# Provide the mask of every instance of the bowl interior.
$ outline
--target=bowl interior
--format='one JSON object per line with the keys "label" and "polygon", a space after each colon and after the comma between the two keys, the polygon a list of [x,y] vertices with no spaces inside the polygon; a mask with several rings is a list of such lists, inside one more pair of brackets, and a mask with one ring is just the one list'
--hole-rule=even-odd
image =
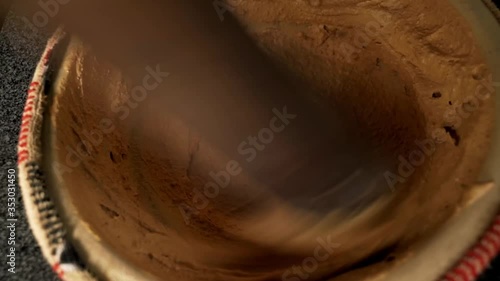
{"label": "bowl interior", "polygon": [[[474,13],[458,0],[458,10],[469,18],[467,22],[450,3],[407,1],[386,6],[356,6],[355,1],[334,1],[317,6],[303,2],[297,3],[249,1],[239,4],[235,13],[262,49],[284,68],[301,77],[357,122],[362,136],[381,149],[390,151],[400,162],[398,169],[387,173],[401,180],[387,182],[393,193],[383,203],[319,237],[315,228],[294,240],[303,247],[280,247],[253,238],[262,228],[247,229],[251,218],[236,212],[223,212],[217,207],[228,199],[222,196],[207,208],[191,210],[196,194],[204,184],[189,176],[190,154],[197,145],[205,145],[179,120],[169,117],[150,125],[159,126],[153,138],[142,133],[148,129],[131,125],[134,115],[148,107],[148,99],[136,101],[129,91],[133,85],[113,66],[95,56],[92,51],[76,38],[71,38],[50,93],[52,99],[45,128],[48,169],[52,172],[51,187],[79,251],[98,274],[112,280],[183,280],[271,280],[301,277],[290,270],[298,264],[310,279],[367,280],[422,252],[422,244],[452,217],[471,204],[478,175],[483,171],[482,180],[498,177],[499,157],[498,145],[491,151],[495,99],[485,94],[492,87],[489,69],[499,69],[498,40],[485,36],[499,29],[491,20],[479,20],[477,15],[486,11],[476,6]],[[321,248],[329,256],[324,261],[316,259],[313,267],[305,262],[318,248],[319,238],[330,241],[329,247]],[[498,199],[496,195],[489,198],[487,211],[492,216],[492,207]],[[276,221],[285,229],[293,227],[293,222]],[[473,240],[474,234],[463,239]]]}

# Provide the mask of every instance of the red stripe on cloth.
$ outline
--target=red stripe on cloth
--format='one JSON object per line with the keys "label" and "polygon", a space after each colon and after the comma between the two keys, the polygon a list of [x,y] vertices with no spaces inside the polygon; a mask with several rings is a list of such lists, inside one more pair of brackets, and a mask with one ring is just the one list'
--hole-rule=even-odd
{"label": "red stripe on cloth", "polygon": [[64,272],[60,266],[60,263],[55,263],[52,268],[53,270],[58,276],[61,280],[65,280],[63,279],[64,275]]}
{"label": "red stripe on cloth", "polygon": [[472,281],[474,280],[469,277],[470,273],[469,275],[466,270],[462,267],[459,267],[455,269],[454,272],[456,274],[460,277],[461,277],[463,281]]}
{"label": "red stripe on cloth", "polygon": [[25,149],[18,151],[18,155],[17,153],[18,159],[18,164],[20,164],[28,159],[29,155],[29,152]]}
{"label": "red stripe on cloth", "polygon": [[468,257],[475,260],[479,262],[481,267],[482,268],[486,267],[488,262],[486,258],[480,253],[479,254],[479,249],[476,248],[468,253],[467,256]]}
{"label": "red stripe on cloth", "polygon": [[495,253],[499,251],[500,249],[500,243],[494,233],[490,232],[489,233],[488,232],[484,238],[485,241],[493,245]]}
{"label": "red stripe on cloth", "polygon": [[24,121],[29,120],[32,118],[32,115],[23,115],[22,119],[20,120]]}
{"label": "red stripe on cloth", "polygon": [[44,60],[44,64],[46,65],[52,54],[52,50],[54,49],[51,49],[47,50],[47,51],[43,59]]}
{"label": "red stripe on cloth", "polygon": [[28,160],[28,156],[22,156],[24,157],[19,157],[18,160],[18,164],[21,164],[27,160]]}
{"label": "red stripe on cloth", "polygon": [[493,256],[492,253],[488,247],[483,244],[484,241],[481,241],[476,247],[482,251],[487,255],[487,260],[490,261],[490,258]]}
{"label": "red stripe on cloth", "polygon": [[473,275],[474,276],[476,276],[481,272],[477,270],[475,265],[472,263],[474,262],[468,259],[466,257],[463,261],[463,265],[468,268]]}

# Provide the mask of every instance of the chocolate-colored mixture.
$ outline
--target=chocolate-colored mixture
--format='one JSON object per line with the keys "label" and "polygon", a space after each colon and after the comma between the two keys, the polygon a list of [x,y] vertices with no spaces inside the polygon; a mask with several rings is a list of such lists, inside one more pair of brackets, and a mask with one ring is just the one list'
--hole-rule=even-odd
{"label": "chocolate-colored mixture", "polygon": [[[221,211],[233,198],[221,195],[202,208],[190,210],[185,207],[196,205],[197,192],[203,192],[204,182],[197,177],[196,162],[205,160],[197,152],[211,149],[179,120],[166,117],[156,123],[134,126],[134,112],[145,103],[131,95],[132,85],[112,66],[96,58],[89,49],[75,39],[71,43],[54,90],[53,121],[59,175],[66,185],[82,218],[99,239],[109,244],[114,251],[145,271],[175,280],[294,280],[305,278],[291,271],[285,277],[283,273],[313,254],[318,245],[328,244],[324,250],[329,258],[319,262],[318,269],[306,274],[310,280],[332,277],[336,280],[360,280],[391,265],[385,258],[389,255],[402,258],[412,251],[413,243],[431,234],[462,205],[487,153],[492,122],[492,99],[489,95],[489,73],[467,24],[448,3],[432,1],[357,1],[351,0],[319,1],[234,1],[227,3],[258,44],[280,66],[303,79],[344,113],[360,131],[359,135],[385,151],[391,151],[400,165],[384,174],[392,193],[355,217],[345,219],[335,214],[322,220],[320,224],[309,225],[309,218],[283,205],[266,215]],[[265,232],[271,229],[282,229],[281,233]],[[243,176],[234,180],[248,182]]]}

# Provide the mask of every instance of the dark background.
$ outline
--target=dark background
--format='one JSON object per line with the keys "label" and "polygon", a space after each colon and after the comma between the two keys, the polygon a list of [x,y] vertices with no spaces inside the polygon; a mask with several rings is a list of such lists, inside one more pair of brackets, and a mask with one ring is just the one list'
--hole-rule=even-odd
{"label": "dark background", "polygon": [[[48,35],[43,33],[35,34],[27,28],[24,22],[18,17],[8,14],[0,33],[0,156],[0,182],[3,189],[7,182],[7,169],[16,169],[16,149],[21,117],[28,85],[30,82],[36,66],[47,41]],[[35,240],[31,233],[25,217],[19,189],[17,195],[17,212],[18,220],[16,230],[16,242],[17,246],[16,257],[16,274],[7,273],[6,257],[7,251],[5,223],[6,211],[3,206],[7,206],[6,193],[0,191],[0,224],[1,228],[0,233],[0,281],[58,281],[57,277],[53,274],[50,268],[43,258]],[[487,272],[481,277],[480,281],[487,281],[500,280],[500,257],[497,257]],[[4,18],[0,8],[0,27]],[[500,6],[500,0],[493,1]]]}

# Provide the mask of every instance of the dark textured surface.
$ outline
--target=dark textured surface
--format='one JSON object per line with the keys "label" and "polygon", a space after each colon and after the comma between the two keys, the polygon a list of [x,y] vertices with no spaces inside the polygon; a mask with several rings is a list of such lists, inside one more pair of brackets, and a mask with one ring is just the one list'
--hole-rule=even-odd
{"label": "dark textured surface", "polygon": [[[19,18],[9,15],[0,34],[0,161],[0,180],[2,187],[0,194],[0,246],[1,265],[0,280],[17,281],[53,281],[58,280],[42,257],[40,250],[31,234],[25,218],[19,190],[17,194],[17,214],[18,220],[16,230],[16,274],[7,273],[6,258],[7,251],[5,223],[6,211],[6,197],[5,188],[7,184],[6,173],[9,168],[15,168],[17,136],[19,131],[21,114],[23,109],[26,92],[37,62],[45,45],[47,35],[35,34],[29,30]],[[496,258],[492,267],[480,280],[485,281],[500,280],[500,258]]]}

